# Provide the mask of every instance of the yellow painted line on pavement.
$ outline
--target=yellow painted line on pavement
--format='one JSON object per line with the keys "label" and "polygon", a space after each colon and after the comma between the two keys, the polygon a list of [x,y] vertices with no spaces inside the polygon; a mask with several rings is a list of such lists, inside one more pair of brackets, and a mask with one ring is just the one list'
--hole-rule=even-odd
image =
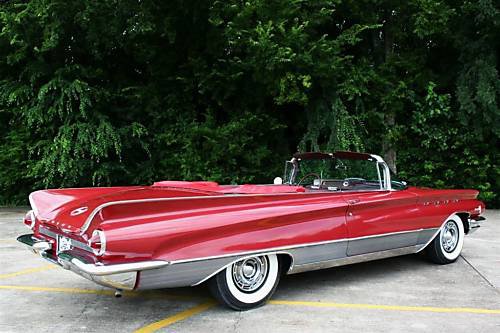
{"label": "yellow painted line on pavement", "polygon": [[[114,296],[115,291],[111,289],[90,289],[76,288],[54,287],[33,286],[21,285],[0,285],[0,290],[13,290],[20,291],[43,292],[57,292],[61,293],[84,294],[94,294],[99,295]],[[145,292],[123,291],[122,295],[126,297],[135,297],[158,298],[170,299],[183,300],[193,300],[197,298],[187,295],[181,295],[169,294],[158,292]]]}
{"label": "yellow painted line on pavement", "polygon": [[[203,303],[171,316],[138,329],[136,332],[153,332],[159,329],[183,320],[207,310],[217,304],[211,300],[210,301]],[[112,290],[104,289],[100,290],[96,289],[85,289],[73,288],[51,287],[30,286],[8,285],[0,285],[0,290],[15,290],[22,291],[45,292],[53,292],[102,295],[113,296],[115,292]],[[140,297],[140,296],[169,299],[193,300],[194,297],[179,295],[174,295],[159,293],[124,292],[123,295],[129,297]]]}
{"label": "yellow painted line on pavement", "polygon": [[21,275],[29,274],[48,270],[55,268],[56,266],[52,264],[48,264],[40,267],[37,267],[23,270],[11,273],[1,274],[0,275],[0,279],[4,279]]}
{"label": "yellow painted line on pavement", "polygon": [[[374,310],[397,311],[420,312],[451,313],[486,314],[500,315],[500,309],[492,309],[461,307],[455,307],[451,308],[443,307],[417,306],[387,305],[346,303],[306,301],[272,300],[268,304],[279,305],[313,307],[320,308],[336,308],[357,309]],[[54,292],[84,294],[92,294],[114,296],[114,290],[106,289],[84,289],[74,288],[52,287],[13,285],[0,285],[0,290],[12,290],[38,292]],[[184,319],[208,309],[215,304],[212,300],[195,307],[142,328],[162,326],[158,328],[167,326],[173,323]],[[186,300],[194,300],[199,298],[188,295],[182,295],[166,294],[159,292],[141,292],[125,291],[122,296],[129,297],[137,297],[156,298]],[[151,331],[141,331],[144,332],[153,332]]]}
{"label": "yellow painted line on pavement", "polygon": [[143,327],[135,331],[135,333],[147,333],[154,332],[160,329],[175,323],[181,321],[212,308],[216,303],[213,301],[210,301],[203,303],[171,316],[167,317],[166,318]]}
{"label": "yellow painted line on pavement", "polygon": [[0,239],[0,243],[17,243],[15,240],[11,239]]}
{"label": "yellow painted line on pavement", "polygon": [[441,307],[417,306],[382,305],[372,304],[361,304],[339,303],[325,302],[303,301],[272,300],[268,303],[278,305],[301,306],[328,308],[366,309],[371,310],[407,311],[418,312],[456,313],[490,314],[500,314],[500,309],[493,309],[471,308],[466,307],[462,308],[458,307],[451,308]]}

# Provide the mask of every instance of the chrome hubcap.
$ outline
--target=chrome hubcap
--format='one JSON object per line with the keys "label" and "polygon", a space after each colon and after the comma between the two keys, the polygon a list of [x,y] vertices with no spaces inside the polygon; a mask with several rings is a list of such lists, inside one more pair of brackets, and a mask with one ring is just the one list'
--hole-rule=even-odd
{"label": "chrome hubcap", "polygon": [[238,289],[244,292],[252,292],[260,288],[266,280],[269,268],[269,264],[266,256],[261,256],[259,257],[254,257],[242,260],[233,264],[232,270],[232,274],[233,280],[235,284]]}
{"label": "chrome hubcap", "polygon": [[450,253],[454,251],[458,243],[459,235],[459,230],[457,224],[453,221],[448,221],[444,226],[441,235],[441,241],[443,249],[447,252]]}

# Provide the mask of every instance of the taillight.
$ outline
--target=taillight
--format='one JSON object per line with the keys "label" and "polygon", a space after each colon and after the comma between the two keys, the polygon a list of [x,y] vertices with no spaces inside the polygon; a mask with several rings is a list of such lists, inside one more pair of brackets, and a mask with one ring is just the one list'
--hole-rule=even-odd
{"label": "taillight", "polygon": [[91,237],[88,241],[88,245],[96,256],[100,256],[103,255],[106,249],[106,240],[104,232],[101,230],[94,230]]}
{"label": "taillight", "polygon": [[34,210],[31,210],[27,212],[23,220],[23,223],[28,227],[31,229],[34,229],[36,221],[35,215],[33,211]]}

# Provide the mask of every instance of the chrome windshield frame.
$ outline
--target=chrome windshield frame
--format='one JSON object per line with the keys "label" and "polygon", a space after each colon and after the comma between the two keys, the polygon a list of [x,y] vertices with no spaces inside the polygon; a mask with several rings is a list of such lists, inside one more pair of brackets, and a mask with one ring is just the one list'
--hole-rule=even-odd
{"label": "chrome windshield frame", "polygon": [[[392,191],[391,177],[390,170],[387,164],[380,155],[370,154],[368,156],[373,159],[376,163],[377,172],[379,179],[380,187],[377,191]],[[298,173],[298,160],[295,156],[290,161],[286,161],[284,175],[284,183],[287,184],[292,185],[293,181]],[[291,170],[287,170],[288,168],[288,164],[291,164],[292,166]]]}

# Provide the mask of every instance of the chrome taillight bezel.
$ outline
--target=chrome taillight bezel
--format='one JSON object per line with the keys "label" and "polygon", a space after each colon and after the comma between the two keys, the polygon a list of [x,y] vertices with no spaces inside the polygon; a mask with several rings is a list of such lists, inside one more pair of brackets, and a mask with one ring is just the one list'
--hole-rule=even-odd
{"label": "chrome taillight bezel", "polygon": [[[105,253],[106,249],[106,237],[104,231],[100,230],[94,230],[91,237],[90,238],[87,242],[87,244],[92,251],[96,256],[101,256]],[[95,249],[92,245],[92,240],[94,237],[98,237],[100,243],[100,247],[99,249]]]}
{"label": "chrome taillight bezel", "polygon": [[[31,211],[28,211],[23,219],[23,224],[31,230],[33,230],[35,226],[36,222],[36,218],[35,214],[33,210],[29,210]],[[26,224],[26,216],[29,215],[30,221],[30,225]]]}

